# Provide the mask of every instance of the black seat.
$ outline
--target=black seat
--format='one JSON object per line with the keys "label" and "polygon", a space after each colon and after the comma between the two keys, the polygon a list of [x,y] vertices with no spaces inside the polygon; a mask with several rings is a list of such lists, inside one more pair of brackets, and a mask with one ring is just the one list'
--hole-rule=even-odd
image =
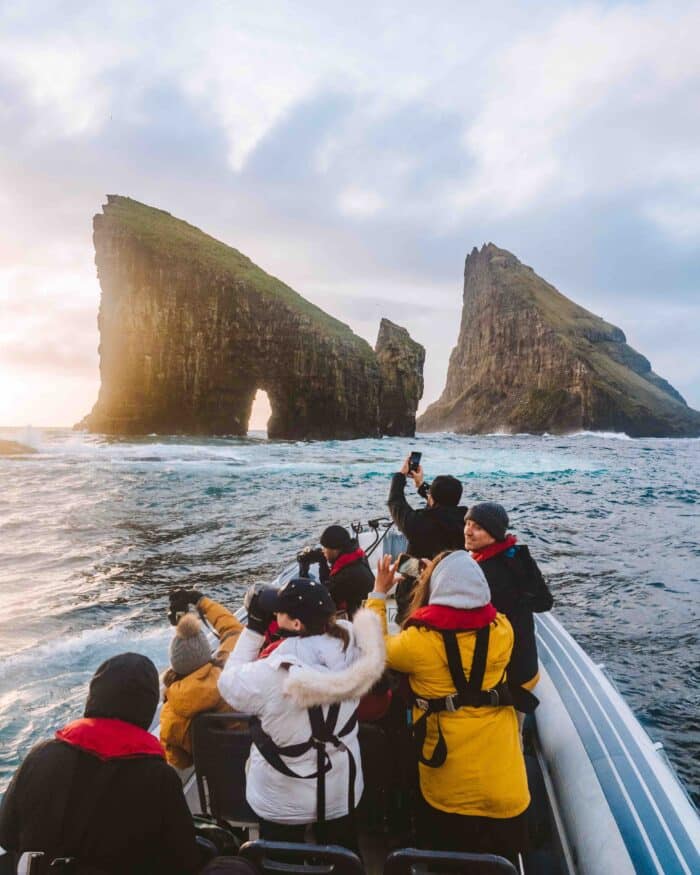
{"label": "black seat", "polygon": [[334,845],[318,845],[302,843],[273,842],[262,840],[256,840],[243,845],[240,850],[240,856],[251,861],[262,875],[266,873],[281,873],[305,875],[365,875],[363,864],[357,855],[347,849]]}
{"label": "black seat", "polygon": [[454,872],[466,875],[519,875],[512,863],[502,857],[494,855],[439,851],[420,850],[412,848],[406,848],[392,852],[386,859],[382,875],[412,875],[414,866],[421,866],[422,869]]}
{"label": "black seat", "polygon": [[200,872],[199,875],[258,875],[258,871],[252,863],[238,856],[219,856],[210,861]]}
{"label": "black seat", "polygon": [[245,767],[252,743],[249,728],[250,715],[228,713],[204,713],[197,716],[192,722],[192,748],[201,811],[237,826],[251,827],[257,824],[258,817],[248,804],[245,797],[246,781]]}

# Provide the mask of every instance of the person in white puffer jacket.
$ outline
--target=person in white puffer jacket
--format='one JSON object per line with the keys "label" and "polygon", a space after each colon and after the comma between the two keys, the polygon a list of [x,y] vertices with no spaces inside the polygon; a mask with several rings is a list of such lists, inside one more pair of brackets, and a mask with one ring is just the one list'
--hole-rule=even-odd
{"label": "person in white puffer jacket", "polygon": [[[248,623],[218,680],[219,693],[237,711],[256,716],[251,727],[253,743],[247,769],[246,799],[260,819],[260,838],[276,841],[303,842],[306,825],[313,823],[316,840],[358,850],[353,811],[362,796],[363,782],[357,727],[358,700],[381,678],[385,665],[385,650],[380,624],[371,611],[358,610],[353,623],[335,619],[335,604],[323,583],[298,577],[277,591],[252,588],[247,595]],[[260,652],[271,614],[275,614],[284,639]]]}

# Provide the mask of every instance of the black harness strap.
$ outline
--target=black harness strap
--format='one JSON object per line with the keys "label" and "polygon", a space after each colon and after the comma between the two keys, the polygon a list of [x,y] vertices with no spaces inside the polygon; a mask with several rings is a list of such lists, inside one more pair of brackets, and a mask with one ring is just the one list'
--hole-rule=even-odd
{"label": "black harness strap", "polygon": [[[493,689],[482,690],[487,658],[490,633],[490,625],[477,630],[473,658],[468,680],[465,676],[456,631],[440,630],[446,650],[447,666],[457,693],[436,699],[426,699],[413,694],[413,704],[422,710],[423,714],[414,723],[413,728],[419,761],[428,768],[437,768],[443,765],[447,757],[447,748],[440,724],[440,712],[454,712],[463,707],[486,707],[507,706],[513,704],[511,692],[502,679]],[[429,759],[424,756],[423,750],[427,729],[427,716],[435,713],[438,737],[432,754]]]}
{"label": "black harness strap", "polygon": [[[317,823],[321,826],[320,833],[325,832],[326,812],[326,786],[325,777],[332,767],[330,757],[326,749],[326,744],[333,744],[335,748],[343,750],[348,756],[349,775],[348,796],[348,813],[352,814],[355,807],[355,785],[357,766],[352,751],[340,740],[353,730],[357,723],[358,713],[356,708],[343,727],[336,733],[336,726],[340,711],[340,703],[334,703],[329,708],[325,717],[321,706],[313,706],[307,710],[312,734],[308,741],[294,745],[278,746],[262,728],[259,718],[255,717],[250,721],[251,737],[253,742],[266,761],[275,769],[286,776],[301,779],[317,779]],[[312,749],[316,749],[316,771],[305,775],[296,773],[287,766],[282,757],[299,757]]]}

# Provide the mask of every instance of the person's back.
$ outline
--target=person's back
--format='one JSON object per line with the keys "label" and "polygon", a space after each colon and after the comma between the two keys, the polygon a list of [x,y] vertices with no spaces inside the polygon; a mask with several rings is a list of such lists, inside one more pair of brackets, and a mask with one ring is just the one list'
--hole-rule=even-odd
{"label": "person's back", "polygon": [[111,875],[145,875],[156,872],[187,873],[196,871],[200,863],[193,824],[177,773],[165,762],[159,741],[148,732],[158,701],[158,674],[151,660],[137,654],[122,654],[101,664],[91,682],[84,718],[75,721],[58,732],[53,740],[42,742],[30,751],[9,785],[0,808],[0,844],[9,852],[44,851],[49,858],[68,856]]}
{"label": "person's back", "polygon": [[[205,711],[223,711],[231,709],[220,696],[217,684],[223,667],[237,641],[243,626],[226,608],[195,590],[179,589],[170,596],[171,611],[176,613],[185,612],[177,624],[175,635],[170,646],[171,667],[164,675],[164,703],[160,716],[160,737],[168,762],[179,769],[192,765],[191,723],[196,715]],[[213,657],[209,642],[196,615],[186,610],[193,603],[218,636],[219,645]]]}
{"label": "person's back", "polygon": [[[395,524],[408,540],[408,553],[418,558],[432,558],[442,551],[448,550],[463,549],[463,536],[464,520],[467,508],[458,504],[462,494],[461,482],[449,475],[438,475],[428,487],[424,481],[423,469],[419,466],[416,471],[409,471],[408,458],[399,471],[393,475],[387,504]],[[404,493],[407,475],[413,479],[420,495],[427,499],[427,508],[414,509],[407,502]]]}
{"label": "person's back", "polygon": [[[414,597],[414,607],[400,635],[386,637],[388,667],[407,674],[412,692],[414,733],[419,745],[419,780],[421,795],[418,817],[421,846],[437,849],[498,853],[514,857],[526,844],[526,817],[529,795],[516,718],[504,681],[513,643],[513,632],[508,620],[489,603],[488,584],[475,562],[462,550],[437,557],[421,578]],[[393,584],[393,569],[387,556],[382,558],[368,606],[386,622],[385,596]]]}

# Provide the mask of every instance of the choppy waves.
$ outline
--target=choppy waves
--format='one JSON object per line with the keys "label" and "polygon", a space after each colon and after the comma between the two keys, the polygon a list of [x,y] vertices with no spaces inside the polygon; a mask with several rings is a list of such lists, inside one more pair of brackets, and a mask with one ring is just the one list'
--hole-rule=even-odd
{"label": "choppy waves", "polygon": [[249,582],[272,579],[302,545],[314,542],[325,524],[382,516],[390,475],[411,448],[422,449],[427,476],[451,472],[465,483],[465,502],[497,498],[510,509],[514,529],[540,559],[554,590],[558,615],[595,660],[603,663],[654,738],[660,739],[697,800],[700,796],[700,770],[698,594],[700,583],[700,440],[630,440],[625,435],[585,433],[564,437],[430,435],[416,438],[313,443],[264,441],[263,436],[226,440],[151,437],[134,440],[107,439],[60,430],[2,431],[1,437],[23,441],[39,453],[0,462],[0,793],[27,747],[79,712],[88,679],[100,661],[124,649],[143,651],[164,667],[170,633],[165,614],[168,590],[185,582],[234,605]]}

